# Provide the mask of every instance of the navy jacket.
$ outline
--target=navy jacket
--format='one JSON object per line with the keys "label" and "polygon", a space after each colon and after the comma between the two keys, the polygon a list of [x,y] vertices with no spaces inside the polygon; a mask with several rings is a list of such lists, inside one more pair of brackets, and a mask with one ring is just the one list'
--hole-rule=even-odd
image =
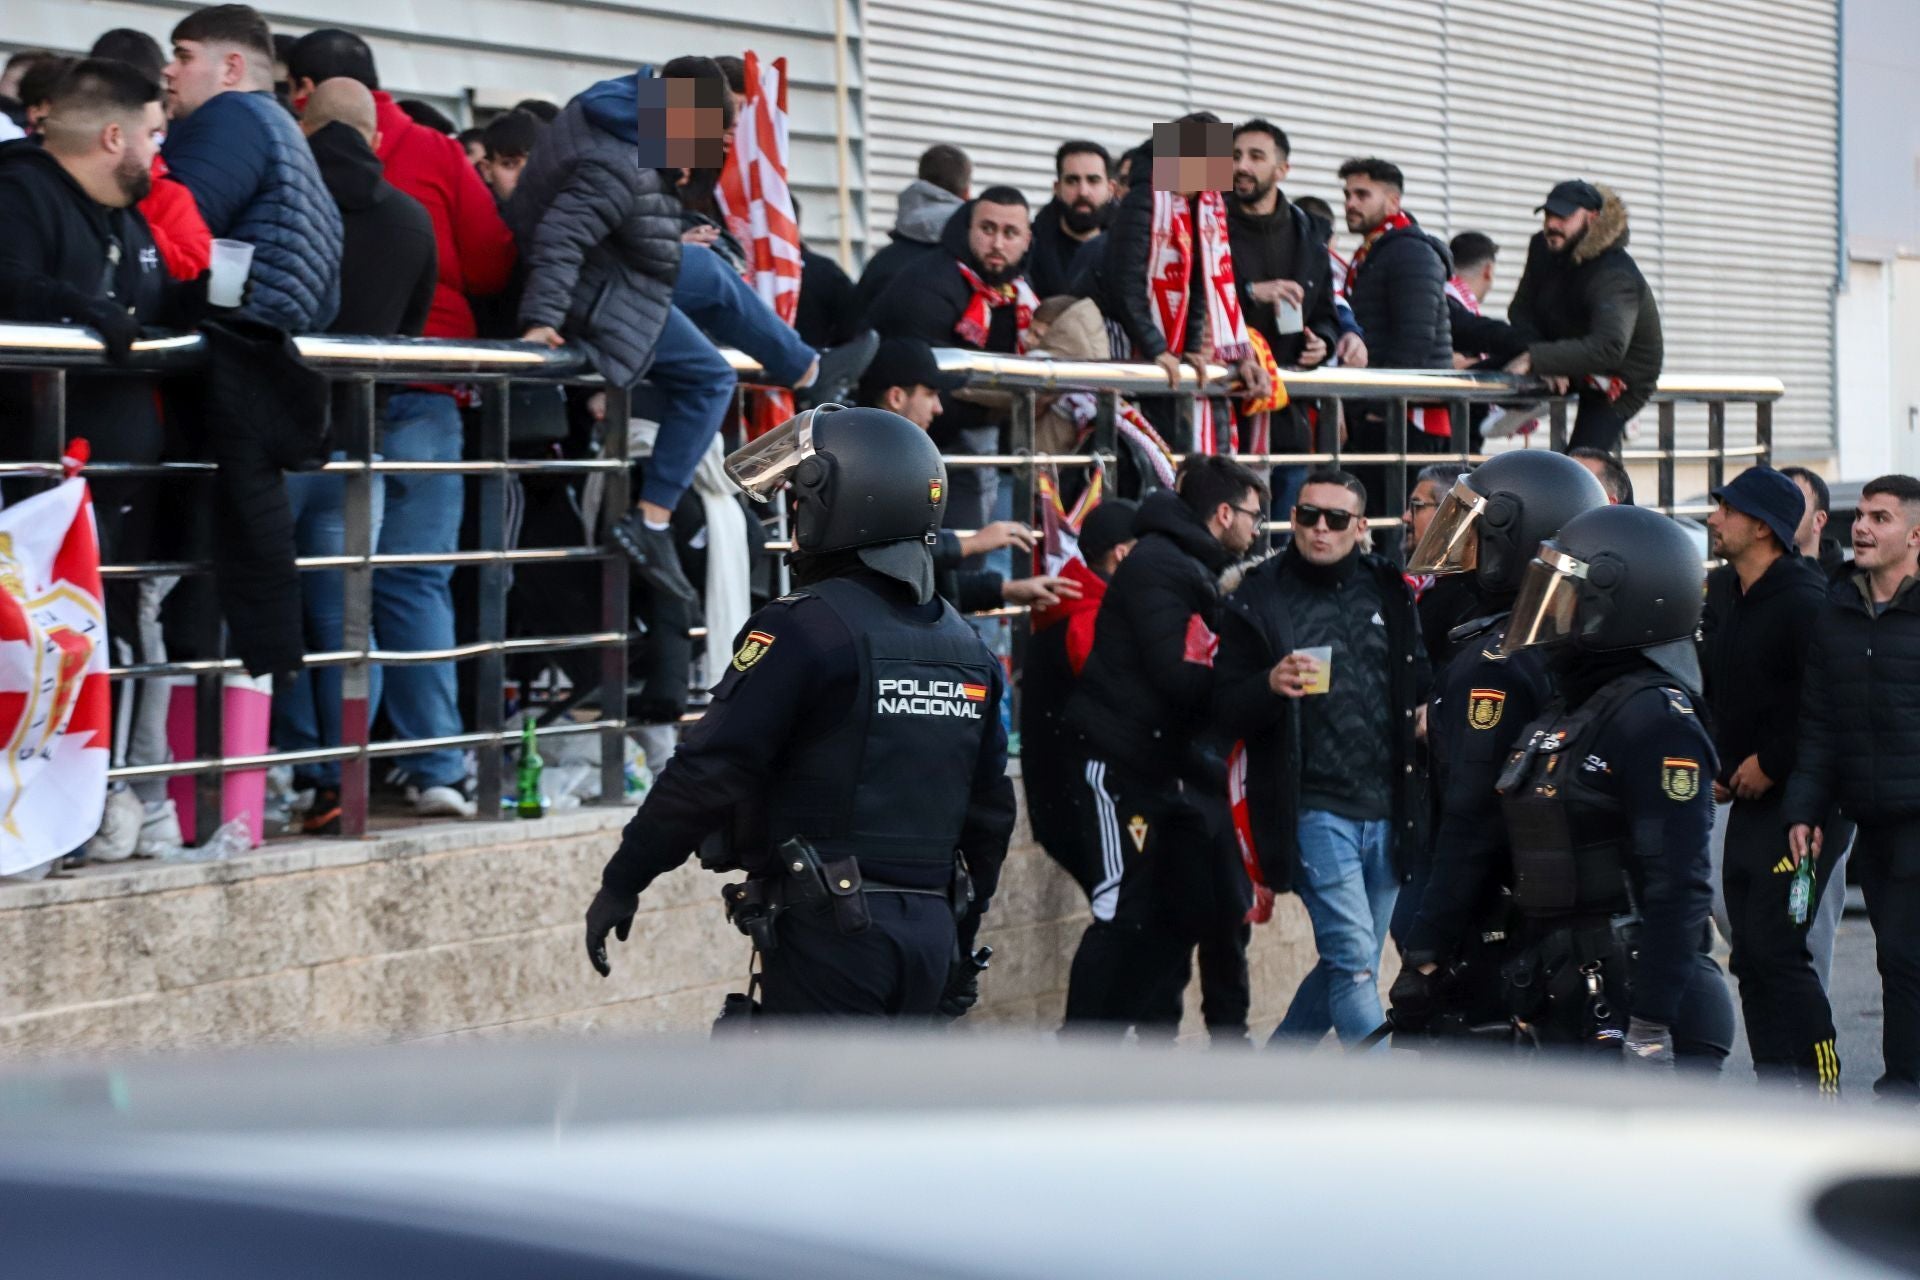
{"label": "navy jacket", "polygon": [[212,235],[254,245],[249,296],[239,315],[295,333],[318,332],[331,324],[338,310],[344,234],[340,212],[296,123],[268,92],[220,93],[171,128],[163,152],[170,174],[189,188]]}

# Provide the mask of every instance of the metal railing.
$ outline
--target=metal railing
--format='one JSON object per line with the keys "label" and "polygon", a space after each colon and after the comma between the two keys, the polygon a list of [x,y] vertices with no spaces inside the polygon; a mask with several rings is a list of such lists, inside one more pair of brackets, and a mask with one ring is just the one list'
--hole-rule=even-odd
{"label": "metal railing", "polygon": [[[627,392],[601,384],[574,353],[514,342],[302,336],[294,340],[306,365],[355,390],[333,422],[333,447],[346,455],[323,468],[344,478],[346,538],[344,554],[299,558],[300,571],[341,570],[345,580],[345,625],[339,650],[306,654],[305,667],[342,669],[341,743],[336,747],[229,757],[222,754],[222,680],[242,664],[224,653],[218,616],[203,618],[193,657],[115,667],[114,681],[181,676],[195,680],[195,759],[115,768],[115,779],[194,777],[196,826],[203,837],[219,824],[224,780],[231,773],[307,763],[340,762],[343,833],[366,832],[371,761],[436,748],[474,748],[479,817],[502,817],[505,748],[515,735],[503,728],[507,659],[518,655],[589,651],[598,653],[594,717],[541,726],[539,735],[592,734],[599,736],[602,803],[623,802],[630,615],[627,561],[604,544],[605,525],[628,508]],[[1040,470],[1114,464],[1120,399],[1171,401],[1169,442],[1179,455],[1192,447],[1195,398],[1226,395],[1231,371],[1215,365],[1204,382],[1184,366],[1177,391],[1154,365],[1060,361],[942,348],[935,353],[942,369],[967,375],[967,393],[1007,398],[1007,452],[948,456],[949,468],[995,468],[1012,473],[1014,516],[1037,524]],[[1387,467],[1389,512],[1374,525],[1397,526],[1412,471],[1434,462],[1481,460],[1467,448],[1470,405],[1546,401],[1552,447],[1566,446],[1569,402],[1534,379],[1479,373],[1318,370],[1283,375],[1292,401],[1316,407],[1321,424],[1337,423],[1340,405],[1360,401],[1384,406],[1391,449],[1373,454],[1345,450],[1330,429],[1320,451],[1233,454],[1255,467],[1363,464]],[[1654,397],[1658,447],[1625,451],[1624,461],[1659,463],[1658,509],[1674,515],[1704,515],[1710,508],[1675,505],[1676,466],[1703,461],[1709,488],[1719,486],[1729,462],[1765,461],[1771,452],[1771,406],[1785,391],[1776,379],[1669,379]],[[192,374],[206,357],[197,334],[142,341],[123,362],[110,363],[98,337],[80,328],[0,323],[0,376],[24,375],[30,384],[31,438],[65,443],[69,373]],[[370,645],[373,570],[397,565],[463,565],[479,575],[476,640],[428,652],[383,650]],[[437,472],[478,478],[477,543],[446,554],[378,554],[373,544],[373,484],[380,475]],[[482,387],[477,436],[459,463],[376,461],[376,385],[471,382]],[[371,742],[368,709],[373,667],[470,661],[476,667],[465,732],[427,740]],[[593,457],[529,461],[510,456],[510,384],[594,385],[608,397],[599,447]],[[581,546],[520,548],[507,545],[508,476],[593,475],[605,475],[598,527]],[[511,566],[584,560],[599,565],[598,626],[584,633],[509,637],[506,585]],[[1068,391],[1093,393],[1097,401],[1091,436],[1083,450],[1051,456],[1035,452],[1033,431],[1045,397]],[[1409,405],[1447,404],[1459,449],[1445,454],[1408,450]],[[96,462],[87,475],[174,480],[213,472],[208,461],[165,461],[149,466]],[[210,563],[153,562],[102,566],[108,580],[206,574]],[[56,479],[62,466],[47,457],[0,464],[0,476]],[[1677,447],[1681,411],[1704,411],[1706,447]],[[1752,406],[1753,443],[1728,443],[1728,406]],[[760,368],[745,355],[726,353],[746,391]],[[1022,608],[989,611],[1015,623],[1015,660],[1023,648]],[[766,546],[786,549],[784,523],[776,517]]]}

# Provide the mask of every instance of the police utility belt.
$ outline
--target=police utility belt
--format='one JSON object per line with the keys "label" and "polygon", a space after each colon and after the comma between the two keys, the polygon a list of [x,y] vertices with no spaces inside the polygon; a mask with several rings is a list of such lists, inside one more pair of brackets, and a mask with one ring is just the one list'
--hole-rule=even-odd
{"label": "police utility belt", "polygon": [[874,893],[915,894],[945,899],[957,920],[967,912],[974,898],[970,879],[964,865],[956,857],[951,878],[945,889],[902,886],[865,879],[853,855],[823,862],[809,843],[796,835],[778,847],[776,861],[767,874],[722,887],[728,920],[763,953],[777,948],[774,924],[781,912],[799,906],[829,903],[837,931],[845,936],[862,932],[872,924],[867,895]]}

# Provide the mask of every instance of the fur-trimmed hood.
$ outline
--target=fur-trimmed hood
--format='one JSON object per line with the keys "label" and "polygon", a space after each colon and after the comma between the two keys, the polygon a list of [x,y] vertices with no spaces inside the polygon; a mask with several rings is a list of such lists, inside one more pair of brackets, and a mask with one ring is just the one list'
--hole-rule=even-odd
{"label": "fur-trimmed hood", "polygon": [[1628,207],[1614,189],[1602,185],[1597,187],[1603,199],[1602,207],[1595,215],[1587,232],[1573,249],[1571,254],[1574,264],[1586,263],[1615,247],[1625,248],[1629,239]]}

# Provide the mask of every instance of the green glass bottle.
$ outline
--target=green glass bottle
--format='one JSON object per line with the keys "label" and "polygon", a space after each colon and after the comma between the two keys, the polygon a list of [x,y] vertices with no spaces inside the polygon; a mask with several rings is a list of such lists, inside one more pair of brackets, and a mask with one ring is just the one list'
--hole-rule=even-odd
{"label": "green glass bottle", "polygon": [[518,771],[518,789],[517,812],[522,819],[541,818],[544,812],[541,797],[541,781],[543,762],[537,746],[534,716],[528,715],[523,718],[522,742]]}
{"label": "green glass bottle", "polygon": [[1791,922],[1797,926],[1807,922],[1811,910],[1813,883],[1813,859],[1810,854],[1801,859],[1794,871],[1789,893],[1789,914]]}

